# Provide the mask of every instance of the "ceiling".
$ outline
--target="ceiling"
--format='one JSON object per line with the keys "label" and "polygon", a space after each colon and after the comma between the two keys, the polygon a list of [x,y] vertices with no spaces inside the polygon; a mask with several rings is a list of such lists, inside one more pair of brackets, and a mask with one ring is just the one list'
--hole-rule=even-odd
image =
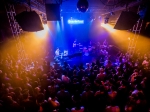
{"label": "ceiling", "polygon": [[[87,0],[89,4],[89,7],[87,12],[83,13],[78,11],[77,8],[77,2],[80,0],[62,0],[62,1],[61,6],[60,4],[61,13],[62,17],[65,13],[66,14],[70,15],[75,13],[78,14],[83,15],[88,14],[93,17],[95,18],[100,17],[98,16],[104,17],[109,15],[110,17],[110,12],[114,12],[116,14],[112,16],[110,22],[111,20],[114,24],[116,22],[122,10],[126,10],[126,4],[128,1],[128,8],[130,8],[130,10],[134,7],[139,5],[140,4],[142,0]],[[61,1],[61,0],[49,0],[45,0],[45,2],[41,2],[44,0],[31,0],[31,5],[33,10],[34,9],[38,11],[38,13],[42,13],[43,11],[45,14],[45,5],[43,4],[52,3],[59,3],[59,1]],[[133,10],[137,11],[137,7]],[[46,18],[46,13],[45,16]]]}
{"label": "ceiling", "polygon": [[[110,12],[114,12],[116,14],[112,17],[115,21],[117,19],[119,14],[117,12],[127,9],[126,8],[125,2],[124,3],[120,2],[117,3],[117,1],[126,1],[130,1],[128,5],[128,6],[130,9],[135,6],[138,6],[141,2],[143,0],[88,0],[89,6],[88,11],[81,14],[89,14],[90,12],[90,15],[107,16],[109,14],[110,16]],[[60,6],[61,10],[61,14],[74,13],[80,14],[82,13],[77,10],[77,4],[78,0],[63,0]],[[57,3],[61,0],[31,0],[31,6],[32,10],[36,10],[39,14],[44,14],[46,18],[45,7],[45,3]],[[13,1],[13,2],[15,6],[16,12],[17,14],[22,12],[26,10],[26,8],[27,6],[29,10],[29,6],[26,2],[30,0],[6,0],[8,1]],[[137,8],[134,9],[137,11]]]}
{"label": "ceiling", "polygon": [[[96,18],[100,16],[102,17],[102,16],[106,17],[104,16],[110,16],[110,12],[114,12],[115,14],[115,16],[114,14],[112,18],[111,16],[111,21],[116,22],[122,10],[126,10],[126,4],[128,1],[128,8],[130,8],[130,9],[134,7],[139,5],[141,2],[141,0],[87,0],[89,4],[89,7],[87,12],[83,13],[78,11],[77,8],[77,2],[80,0],[63,0],[63,1],[60,6],[61,10],[61,15],[66,14],[70,15],[74,13],[80,14],[84,15],[82,14],[89,14],[95,18],[96,16]],[[45,4],[46,3],[59,3],[58,1],[60,0],[46,0]],[[134,10],[137,12],[137,6]]]}
{"label": "ceiling", "polygon": [[[115,24],[121,12],[121,11],[126,9],[125,2],[124,5],[120,4],[121,2],[119,4],[115,4],[114,1],[131,1],[128,6],[130,9],[134,7],[139,5],[141,0],[88,0],[89,6],[88,11],[84,13],[78,11],[77,8],[77,4],[78,0],[63,0],[60,6],[61,10],[61,16],[66,15],[72,16],[72,14],[76,13],[75,15],[83,16],[87,14],[88,14],[88,19],[93,19],[101,17],[104,18],[109,15],[110,16],[110,12],[114,12],[114,15],[110,17],[109,16],[109,22],[112,22],[110,23]],[[35,10],[39,15],[43,15],[42,16],[39,16],[45,20],[46,16],[45,7],[45,3],[59,3],[57,2],[61,0],[31,0],[31,6],[32,10]],[[16,14],[18,14],[30,8],[27,2],[28,0],[6,0],[7,1],[13,1],[15,8]],[[7,12],[1,10],[1,6],[0,8],[0,12],[1,18],[3,15],[3,21],[1,21],[1,24],[5,23],[7,17],[5,13]],[[137,11],[137,7],[133,9],[136,11]],[[5,14],[5,18],[4,18],[3,14],[4,16]],[[2,1],[6,1],[4,0],[2,0]],[[6,9],[4,8],[3,8],[4,10]],[[2,5],[1,3],[0,6]]]}
{"label": "ceiling", "polygon": [[[144,0],[87,0],[89,4],[89,7],[87,12],[85,13],[98,13],[102,15],[104,15],[112,11],[115,11],[113,12],[120,10],[126,9],[126,5],[124,4],[128,3],[128,7],[132,7],[137,5],[142,1]],[[34,9],[45,13],[45,5],[43,4],[48,3],[60,3],[61,13],[80,13],[77,9],[77,4],[78,0],[31,0],[31,5],[32,9]],[[26,2],[30,0],[9,0],[12,1],[26,1],[23,3],[27,6],[28,6]],[[58,2],[61,1],[62,1],[62,3]]]}
{"label": "ceiling", "polygon": [[[112,5],[110,4],[113,4],[113,1],[118,1],[116,0],[88,0],[89,3],[89,7],[87,12],[81,14],[87,14],[92,15],[94,14],[102,16],[107,16],[111,11],[115,13],[116,14],[110,17],[110,21],[114,22],[113,24],[115,23],[118,18],[121,11],[126,9],[126,6],[121,4]],[[28,4],[27,3],[28,0],[0,0],[0,19],[1,17],[0,26],[0,30],[6,31],[10,31],[6,29],[9,27],[9,22],[8,24],[7,17],[5,7],[3,6],[6,6],[2,4],[2,1],[4,2],[7,1],[13,1],[13,2],[15,7],[16,14],[20,13],[30,8]],[[61,14],[74,13],[80,14],[82,13],[78,11],[76,6],[78,1],[79,0],[63,0],[63,1],[60,7],[61,7]],[[41,13],[45,15],[46,18],[45,7],[45,2],[42,2],[47,0],[31,0],[31,9],[36,11],[40,15]],[[138,8],[137,7],[141,2],[145,0],[120,0],[123,1],[131,1],[129,5],[128,4],[128,9],[129,7],[131,11],[132,7],[136,12]],[[48,1],[53,1],[53,3],[56,3],[56,1],[61,1],[59,0],[50,0]],[[106,4],[104,4],[101,2],[102,1]],[[6,32],[6,34],[10,34],[8,33]],[[18,1],[16,2],[14,2],[14,1]],[[134,8],[135,7],[137,8]]]}
{"label": "ceiling", "polygon": [[[130,2],[129,3],[128,7],[131,7],[138,4],[141,1],[135,0],[88,0],[89,6],[88,11],[85,13],[98,13],[102,15],[112,11],[116,11],[120,10],[125,9],[125,6],[126,2]],[[79,11],[77,9],[77,4],[78,0],[66,0],[61,4],[62,12],[60,13],[78,13]],[[125,2],[122,2],[123,1]]]}

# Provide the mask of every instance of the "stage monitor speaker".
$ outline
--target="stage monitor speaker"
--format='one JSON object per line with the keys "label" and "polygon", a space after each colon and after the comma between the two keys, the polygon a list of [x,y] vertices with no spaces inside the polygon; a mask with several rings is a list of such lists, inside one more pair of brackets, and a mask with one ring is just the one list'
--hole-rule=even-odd
{"label": "stage monitor speaker", "polygon": [[46,9],[47,21],[60,21],[60,5],[58,4],[45,4]]}
{"label": "stage monitor speaker", "polygon": [[114,29],[123,30],[127,30],[132,28],[136,23],[140,17],[139,15],[133,12],[127,11],[122,11],[122,12],[115,26],[114,25]]}
{"label": "stage monitor speaker", "polygon": [[25,11],[15,16],[16,21],[17,21],[21,28],[25,31],[33,32],[43,30],[44,29],[42,23],[38,14],[34,11],[29,11],[31,12]]}

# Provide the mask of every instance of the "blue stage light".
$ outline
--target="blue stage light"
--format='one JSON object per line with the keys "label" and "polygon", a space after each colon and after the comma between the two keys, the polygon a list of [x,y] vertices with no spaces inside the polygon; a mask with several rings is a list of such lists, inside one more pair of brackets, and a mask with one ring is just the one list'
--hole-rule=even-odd
{"label": "blue stage light", "polygon": [[68,20],[68,24],[84,24],[84,20]]}

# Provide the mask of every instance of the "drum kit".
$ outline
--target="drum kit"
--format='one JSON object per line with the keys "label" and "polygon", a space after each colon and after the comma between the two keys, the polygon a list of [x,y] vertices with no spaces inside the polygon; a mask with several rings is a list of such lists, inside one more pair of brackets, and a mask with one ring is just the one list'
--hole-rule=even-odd
{"label": "drum kit", "polygon": [[94,46],[90,46],[86,47],[88,46],[83,46],[83,45],[79,43],[80,44],[76,44],[76,48],[79,49],[78,51],[83,53],[84,56],[89,56],[89,55],[92,51],[96,49],[96,47]]}

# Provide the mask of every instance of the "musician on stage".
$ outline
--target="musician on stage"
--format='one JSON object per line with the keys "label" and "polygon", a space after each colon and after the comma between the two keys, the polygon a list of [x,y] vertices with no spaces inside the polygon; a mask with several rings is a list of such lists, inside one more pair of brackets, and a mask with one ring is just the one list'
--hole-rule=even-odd
{"label": "musician on stage", "polygon": [[58,61],[59,60],[60,52],[59,48],[57,48],[55,52],[55,56],[54,59]]}
{"label": "musician on stage", "polygon": [[77,40],[75,39],[73,43],[72,48],[73,53],[77,52],[79,48],[79,44],[77,44]]}
{"label": "musician on stage", "polygon": [[73,43],[73,48],[77,47],[77,41],[75,39]]}
{"label": "musician on stage", "polygon": [[59,56],[59,53],[60,51],[58,47],[55,52],[55,55],[58,56]]}

